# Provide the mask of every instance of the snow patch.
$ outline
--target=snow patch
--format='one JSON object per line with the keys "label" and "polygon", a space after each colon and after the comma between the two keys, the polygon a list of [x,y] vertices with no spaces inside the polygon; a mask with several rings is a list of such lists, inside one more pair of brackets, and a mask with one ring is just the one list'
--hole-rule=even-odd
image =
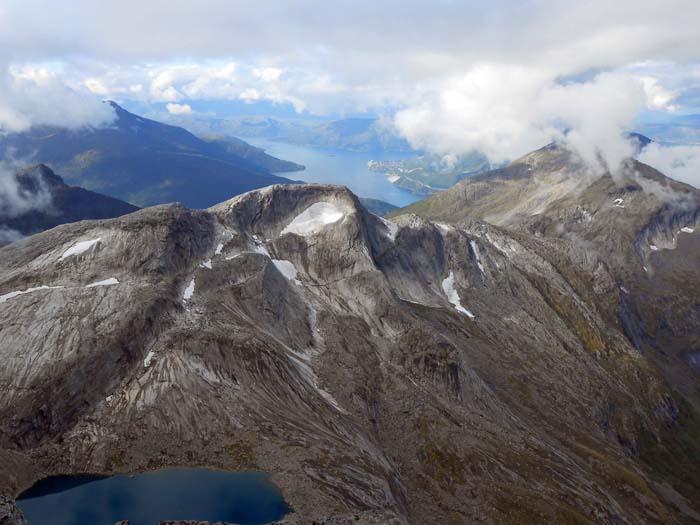
{"label": "snow patch", "polygon": [[87,288],[102,286],[107,286],[119,284],[119,281],[115,278],[110,278],[103,280],[99,281],[86,285],[86,289]]}
{"label": "snow patch", "polygon": [[455,287],[455,283],[453,271],[450,271],[448,277],[442,281],[442,287],[450,303],[454,306],[456,310],[466,315],[472,319],[475,318],[474,314],[470,311],[462,306],[458,293]]}
{"label": "snow patch", "polygon": [[686,227],[682,227],[684,228],[681,228],[680,232],[688,233],[692,233],[694,232],[694,228]]}
{"label": "snow patch", "polygon": [[0,303],[3,303],[15,297],[26,294],[34,292],[39,290],[58,289],[64,288],[61,286],[49,286],[41,285],[43,286],[34,287],[19,291],[14,291],[0,296]]}
{"label": "snow patch", "polygon": [[474,240],[470,240],[469,242],[476,259],[477,265],[482,274],[485,274],[484,268],[481,262],[479,249],[478,246]]}
{"label": "snow patch", "polygon": [[203,261],[199,266],[203,268],[212,269],[212,266],[211,259],[210,259]]}
{"label": "snow patch", "polygon": [[263,243],[258,237],[257,235],[253,235],[252,238],[254,242],[254,244],[253,251],[267,256],[270,257],[269,251],[267,249]]}
{"label": "snow patch", "polygon": [[63,260],[69,257],[81,254],[85,252],[101,240],[101,238],[97,238],[91,240],[81,241],[75,244],[68,249],[60,256],[59,260]]}
{"label": "snow patch", "polygon": [[148,368],[154,359],[155,355],[154,351],[149,351],[145,358],[143,362],[144,368]]}
{"label": "snow patch", "polygon": [[223,243],[219,243],[216,248],[215,253],[217,256],[221,254],[223,249],[224,245]]}
{"label": "snow patch", "polygon": [[381,219],[383,223],[387,228],[387,236],[393,243],[395,240],[399,229],[399,225],[393,222],[383,219]]}
{"label": "snow patch", "polygon": [[307,236],[315,234],[322,230],[326,226],[337,222],[345,215],[345,211],[335,204],[330,202],[318,202],[311,205],[298,215],[282,230],[281,234],[292,233],[303,236]]}
{"label": "snow patch", "polygon": [[398,175],[390,175],[389,177],[388,175],[388,180],[390,183],[394,183],[398,181],[401,177]]}
{"label": "snow patch", "polygon": [[272,262],[281,274],[287,279],[292,281],[296,284],[301,284],[297,278],[297,270],[293,263],[289,261],[285,260],[278,260],[272,259]]}
{"label": "snow patch", "polygon": [[658,247],[656,245],[652,244],[650,244],[649,247],[652,251],[658,251]]}
{"label": "snow patch", "polygon": [[190,299],[193,295],[195,287],[195,280],[194,276],[193,276],[189,284],[184,291],[183,296],[183,300],[186,301]]}
{"label": "snow patch", "polygon": [[616,198],[613,202],[615,207],[623,208],[625,207],[623,204],[624,200],[621,198]]}

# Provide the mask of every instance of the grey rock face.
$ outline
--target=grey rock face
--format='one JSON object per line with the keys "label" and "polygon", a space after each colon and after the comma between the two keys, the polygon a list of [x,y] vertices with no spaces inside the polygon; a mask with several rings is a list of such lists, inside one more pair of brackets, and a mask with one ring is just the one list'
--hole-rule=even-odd
{"label": "grey rock face", "polygon": [[150,208],[121,218],[60,226],[0,250],[0,389],[0,454],[16,459],[0,481],[0,489],[15,493],[43,475],[61,472],[125,472],[181,465],[269,471],[295,511],[287,522],[346,523],[358,514],[361,523],[506,522],[514,520],[635,523],[648,521],[679,522],[693,511],[692,480],[660,490],[652,480],[666,465],[645,463],[638,454],[652,439],[660,454],[676,453],[692,464],[700,441],[679,450],[666,432],[686,413],[658,370],[626,338],[611,306],[620,296],[608,267],[590,263],[578,247],[566,241],[510,232],[472,219],[453,226],[406,215],[389,222],[367,212],[347,189],[330,186],[274,186],[246,194],[202,212],[173,205]]}
{"label": "grey rock face", "polygon": [[0,525],[28,525],[28,523],[19,509],[15,505],[11,498],[4,496],[0,496]]}

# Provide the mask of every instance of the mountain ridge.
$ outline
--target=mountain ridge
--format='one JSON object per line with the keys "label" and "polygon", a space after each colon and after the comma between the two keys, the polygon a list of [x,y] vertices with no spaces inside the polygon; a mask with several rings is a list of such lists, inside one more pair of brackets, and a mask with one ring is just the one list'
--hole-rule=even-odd
{"label": "mountain ridge", "polygon": [[[635,348],[619,325],[617,312],[623,296],[611,272],[570,241],[508,230],[472,218],[454,226],[406,214],[389,222],[367,212],[345,187],[308,185],[277,185],[243,194],[205,210],[189,210],[179,205],[161,205],[115,219],[63,225],[0,250],[0,318],[5,345],[0,354],[7,366],[0,374],[7,393],[0,401],[0,457],[12,468],[0,475],[0,491],[14,495],[38,477],[55,472],[118,472],[150,469],[169,464],[269,471],[296,512],[289,520],[312,521],[354,512],[358,517],[378,513],[401,524],[456,520],[495,523],[517,520],[626,523],[699,519],[691,496],[700,484],[691,467],[700,444],[697,414],[670,387],[652,359]],[[61,333],[81,333],[52,353]],[[71,311],[92,311],[89,321],[80,324]],[[109,278],[118,283],[88,288],[89,284]],[[28,331],[36,335],[17,352]],[[37,416],[38,406],[52,407]]]}

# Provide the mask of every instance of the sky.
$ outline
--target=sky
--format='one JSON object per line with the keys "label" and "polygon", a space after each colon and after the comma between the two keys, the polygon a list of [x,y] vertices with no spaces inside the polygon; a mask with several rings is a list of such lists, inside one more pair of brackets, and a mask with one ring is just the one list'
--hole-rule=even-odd
{"label": "sky", "polygon": [[[157,105],[173,115],[193,114],[205,103],[266,104],[300,116],[379,115],[418,149],[445,156],[457,156],[475,150],[483,151],[494,163],[514,159],[555,139],[565,140],[594,166],[613,169],[633,151],[623,135],[640,119],[700,113],[700,0],[591,0],[393,1],[304,1],[170,0],[70,1],[0,0],[0,129],[17,132],[38,124],[56,124],[70,127],[107,125],[113,115],[102,99]],[[677,172],[677,177],[700,186],[700,157],[693,146],[684,145],[682,150],[665,149],[654,154],[656,166]]]}

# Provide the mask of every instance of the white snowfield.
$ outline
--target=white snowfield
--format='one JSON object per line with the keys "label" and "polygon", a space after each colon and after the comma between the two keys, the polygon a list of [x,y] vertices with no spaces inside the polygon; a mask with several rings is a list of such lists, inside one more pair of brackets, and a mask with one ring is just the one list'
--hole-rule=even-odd
{"label": "white snowfield", "polygon": [[334,223],[340,220],[344,216],[346,211],[335,203],[327,202],[318,202],[311,205],[298,215],[282,230],[281,234],[292,233],[302,236],[308,236],[319,232],[326,226]]}
{"label": "white snowfield", "polygon": [[470,240],[469,242],[476,259],[477,265],[482,274],[485,274],[484,268],[481,261],[480,254],[478,246],[474,240]]}
{"label": "white snowfield", "polygon": [[90,284],[86,286],[88,288],[102,286],[107,286],[119,284],[119,281],[115,278],[112,277],[104,280],[95,282]]}
{"label": "white snowfield", "polygon": [[453,271],[450,270],[448,277],[442,281],[442,287],[450,303],[454,306],[456,310],[466,315],[472,319],[475,318],[474,314],[470,311],[462,306],[458,293],[454,285],[455,283]]}
{"label": "white snowfield", "polygon": [[155,356],[155,355],[153,351],[149,351],[144,360],[143,365],[144,363],[144,368],[148,368],[152,362]]}
{"label": "white snowfield", "polygon": [[43,286],[34,287],[26,289],[27,290],[9,292],[9,293],[0,296],[0,303],[3,303],[15,297],[26,294],[34,292],[39,290],[58,289],[63,288],[63,286],[49,286],[41,285]]}
{"label": "white snowfield", "polygon": [[270,259],[275,266],[285,278],[292,281],[296,284],[301,284],[296,278],[298,273],[296,268],[293,263],[287,260],[282,260]]}
{"label": "white snowfield", "polygon": [[253,251],[256,253],[259,253],[266,256],[270,257],[270,256],[269,252],[263,243],[256,234],[252,236],[254,243]]}
{"label": "white snowfield", "polygon": [[399,229],[399,225],[393,222],[383,219],[381,219],[384,224],[387,228],[387,236],[393,243],[395,240]]}
{"label": "white snowfield", "polygon": [[191,299],[192,296],[194,292],[195,286],[195,279],[193,276],[189,284],[184,291],[183,298],[184,301]]}
{"label": "white snowfield", "polygon": [[70,257],[84,253],[101,240],[101,238],[97,238],[91,240],[81,241],[75,244],[68,249],[60,256],[59,260],[63,260]]}

